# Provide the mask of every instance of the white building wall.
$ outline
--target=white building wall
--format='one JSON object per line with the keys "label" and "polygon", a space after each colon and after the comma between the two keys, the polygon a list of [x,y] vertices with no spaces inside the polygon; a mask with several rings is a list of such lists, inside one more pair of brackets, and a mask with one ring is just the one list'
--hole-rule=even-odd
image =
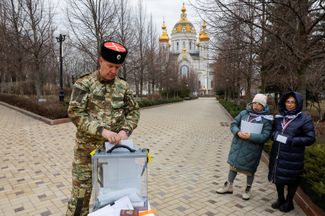
{"label": "white building wall", "polygon": [[[198,47],[197,44],[197,35],[194,33],[190,33],[175,33],[171,35],[171,47],[167,46],[170,52],[175,54],[179,54],[178,61],[180,69],[182,65],[186,65],[197,74],[198,79],[201,85],[200,94],[207,94],[212,92],[213,90],[211,85],[211,81],[214,81],[213,76],[209,74],[211,69],[209,67],[209,53],[208,49],[209,43],[208,41],[200,42]],[[189,54],[199,54],[199,60],[193,60]],[[187,49],[186,50],[186,57],[185,60],[182,56],[183,48]]]}
{"label": "white building wall", "polygon": [[[196,34],[194,33],[176,33],[171,35],[171,41],[172,47],[171,51],[174,53],[181,53],[184,47],[187,51],[188,52],[193,53],[195,52],[195,48]],[[190,41],[192,49],[190,49]]]}

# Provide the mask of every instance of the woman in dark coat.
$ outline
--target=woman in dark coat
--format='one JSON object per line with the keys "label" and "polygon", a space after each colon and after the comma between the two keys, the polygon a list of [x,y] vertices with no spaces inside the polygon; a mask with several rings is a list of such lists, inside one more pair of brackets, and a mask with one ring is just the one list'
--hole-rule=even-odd
{"label": "woman in dark coat", "polygon": [[[301,94],[297,92],[290,92],[285,94],[281,97],[278,105],[280,114],[275,116],[274,125],[274,131],[272,134],[273,143],[270,156],[269,170],[269,174],[268,176],[269,180],[276,184],[278,199],[272,204],[272,208],[279,209],[283,212],[288,212],[294,209],[293,198],[296,192],[298,186],[299,178],[303,171],[304,165],[304,155],[305,147],[315,143],[315,132],[312,120],[310,116],[302,112],[303,102],[303,98]],[[287,184],[288,192],[286,198],[284,196],[284,188]]]}

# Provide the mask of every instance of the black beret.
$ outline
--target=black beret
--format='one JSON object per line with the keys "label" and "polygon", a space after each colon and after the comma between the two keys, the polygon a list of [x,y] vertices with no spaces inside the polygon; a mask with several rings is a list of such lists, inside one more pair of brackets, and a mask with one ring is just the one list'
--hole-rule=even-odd
{"label": "black beret", "polygon": [[102,43],[101,50],[101,57],[105,59],[107,61],[111,63],[118,64],[122,64],[124,61],[126,57],[127,53],[127,48],[121,44],[113,41],[105,41]]}

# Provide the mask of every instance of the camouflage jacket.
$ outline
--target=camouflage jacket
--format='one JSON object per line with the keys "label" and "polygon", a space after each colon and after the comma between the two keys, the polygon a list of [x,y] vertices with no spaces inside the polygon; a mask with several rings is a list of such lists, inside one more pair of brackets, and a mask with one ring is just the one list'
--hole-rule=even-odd
{"label": "camouflage jacket", "polygon": [[116,77],[114,81],[106,81],[102,80],[97,69],[97,71],[82,77],[75,82],[73,88],[68,110],[68,114],[72,121],[77,126],[77,137],[84,136],[93,139],[102,140],[101,132],[103,128],[116,132],[123,130],[131,132],[136,128],[140,116],[138,103],[135,100],[127,82]]}

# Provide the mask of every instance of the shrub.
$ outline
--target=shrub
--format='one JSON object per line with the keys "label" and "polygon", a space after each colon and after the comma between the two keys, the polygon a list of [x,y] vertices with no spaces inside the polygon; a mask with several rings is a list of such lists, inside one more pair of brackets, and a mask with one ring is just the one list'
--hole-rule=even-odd
{"label": "shrub", "polygon": [[325,158],[325,144],[315,144],[305,149],[305,164],[303,177],[301,185],[303,189],[309,196],[313,201],[317,205],[325,211],[325,202],[324,204],[325,196],[325,162],[324,158]]}
{"label": "shrub", "polygon": [[47,101],[39,103],[36,98],[32,98],[24,96],[11,95],[7,94],[0,94],[0,101],[2,101],[14,106],[21,108],[39,115],[52,119],[64,118],[68,117],[67,114],[67,103],[62,103],[58,101],[58,99],[54,100],[52,99],[48,99]]}
{"label": "shrub", "polygon": [[174,98],[162,98],[157,100],[153,100],[143,99],[139,100],[138,103],[140,107],[144,107],[156,105],[170,103],[179,102],[184,100],[181,98],[176,97]]}
{"label": "shrub", "polygon": [[263,150],[268,154],[270,154],[272,145],[272,141],[270,138],[265,144],[263,147]]}
{"label": "shrub", "polygon": [[157,92],[150,94],[145,97],[146,99],[151,100],[157,100],[161,99],[161,95]]}
{"label": "shrub", "polygon": [[[22,96],[6,94],[0,94],[0,100],[9,104],[26,110],[39,115],[52,119],[64,118],[68,117],[67,112],[68,102],[64,102],[62,103],[59,101],[57,96],[53,97],[54,96],[48,96],[45,102],[38,102],[37,98],[33,97]],[[178,97],[172,98],[160,98],[160,94],[156,94],[148,99],[142,99],[138,101],[140,107],[144,107],[162,104],[178,102],[183,101],[183,99]]]}
{"label": "shrub", "polygon": [[192,95],[190,96],[182,98],[185,100],[189,100],[198,99],[198,96]]}
{"label": "shrub", "polygon": [[245,108],[243,107],[228,101],[221,99],[219,101],[231,115],[233,117],[237,116],[239,113],[241,111]]}

